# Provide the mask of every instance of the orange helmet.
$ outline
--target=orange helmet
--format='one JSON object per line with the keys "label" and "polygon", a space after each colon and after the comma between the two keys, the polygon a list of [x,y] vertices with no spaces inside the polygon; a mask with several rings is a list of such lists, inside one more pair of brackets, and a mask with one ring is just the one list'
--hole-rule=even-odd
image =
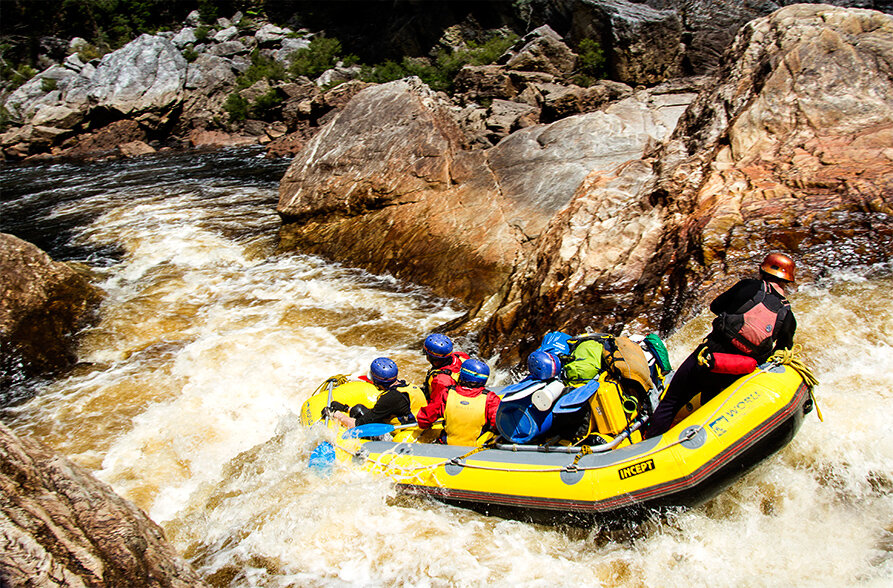
{"label": "orange helmet", "polygon": [[769,253],[760,266],[760,270],[765,273],[785,281],[793,282],[795,278],[795,265],[793,259],[788,255],[781,253]]}

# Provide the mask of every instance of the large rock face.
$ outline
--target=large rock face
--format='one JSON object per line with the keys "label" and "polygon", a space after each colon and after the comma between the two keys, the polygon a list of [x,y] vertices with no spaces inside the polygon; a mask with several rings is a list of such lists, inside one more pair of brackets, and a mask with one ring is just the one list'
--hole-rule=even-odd
{"label": "large rock face", "polygon": [[14,587],[92,587],[131,586],[167,588],[179,588],[207,586],[165,540],[162,529],[131,503],[116,495],[109,487],[66,459],[28,439],[17,436],[4,425],[0,423],[0,585]]}
{"label": "large rock face", "polygon": [[[88,320],[93,309],[100,299],[100,293],[78,274],[65,264],[55,262],[46,254],[35,246],[11,235],[0,233],[0,275],[4,276],[0,284],[0,389],[19,378],[29,375],[53,372],[67,367],[75,360],[71,335]],[[0,393],[0,405],[6,401],[5,394]]]}
{"label": "large rock face", "polygon": [[625,0],[582,0],[575,5],[571,35],[576,42],[588,38],[598,39],[609,53],[609,63],[613,79],[630,84],[655,84],[681,75],[684,52],[682,19],[676,10],[657,10],[645,4],[629,2]]}
{"label": "large rock face", "polygon": [[[664,150],[653,197],[677,193],[669,209],[667,234],[677,246],[674,251],[667,242],[663,253],[674,252],[664,263],[697,262],[694,282],[707,297],[717,293],[735,275],[750,267],[768,248],[791,251],[808,266],[842,267],[890,261],[893,239],[893,17],[871,11],[796,4],[746,26],[730,50],[722,75],[725,82],[698,98],[680,122],[675,137]],[[692,280],[681,280],[675,287],[664,288],[673,307],[685,307]]]}
{"label": "large rock face", "polygon": [[447,106],[417,80],[409,79],[366,89],[355,97],[341,113],[305,146],[282,179],[278,209],[284,221],[280,235],[283,250],[296,247],[435,287],[443,293],[477,306],[500,290],[515,266],[516,259],[538,238],[554,213],[567,205],[583,178],[593,169],[609,170],[631,158],[639,158],[649,145],[668,136],[670,127],[656,110],[632,98],[603,111],[574,116],[549,125],[535,125],[513,134],[488,151],[462,151],[464,138],[452,121]]}
{"label": "large rock face", "polygon": [[532,345],[546,330],[619,329],[625,325],[668,330],[741,276],[750,275],[768,250],[789,251],[800,263],[800,279],[811,280],[810,267],[842,267],[890,261],[893,239],[893,18],[879,12],[797,4],[746,25],[726,56],[719,82],[689,107],[670,141],[651,157],[608,173],[592,172],[567,208],[554,218],[529,261],[517,271],[506,296],[484,332],[484,347],[504,352],[507,359],[518,356],[517,340]]}
{"label": "large rock face", "polygon": [[[124,115],[166,110],[172,108],[182,100],[187,74],[187,63],[174,44],[162,37],[143,35],[121,49],[105,55],[95,68],[92,64],[82,65],[78,71],[57,65],[46,70],[8,96],[5,106],[14,120],[69,129],[88,115],[90,110],[97,107],[112,110]],[[56,90],[47,92],[45,80],[52,80]],[[58,114],[59,109],[67,109],[63,114]]]}
{"label": "large rock face", "polygon": [[123,114],[165,109],[182,100],[187,71],[187,62],[173,43],[161,37],[144,34],[120,50],[105,56],[93,74],[87,94],[89,100],[97,106],[113,109]]}
{"label": "large rock face", "polygon": [[[464,138],[436,97],[416,79],[375,86],[359,93],[338,116],[305,146],[281,180],[278,210],[285,222],[280,234],[283,248],[297,247],[419,282],[443,286],[449,295],[480,298],[484,292],[504,282],[521,239],[503,219],[511,211],[479,154],[461,152],[460,146]],[[457,271],[446,260],[460,260],[471,270]]]}

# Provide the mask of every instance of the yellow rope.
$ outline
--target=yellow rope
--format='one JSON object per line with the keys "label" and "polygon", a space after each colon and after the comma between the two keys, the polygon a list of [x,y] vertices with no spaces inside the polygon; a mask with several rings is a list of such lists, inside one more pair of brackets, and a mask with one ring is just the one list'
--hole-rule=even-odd
{"label": "yellow rope", "polygon": [[334,381],[333,387],[336,387],[348,382],[350,376],[342,374],[338,374],[327,379],[321,383],[311,396],[314,396],[326,389],[326,387],[330,381]]}
{"label": "yellow rope", "polygon": [[816,399],[813,390],[819,383],[817,379],[805,364],[801,358],[802,346],[797,344],[790,349],[784,349],[776,351],[769,359],[769,361],[783,365],[787,365],[799,373],[807,387],[816,409],[817,416],[822,423],[824,421]]}

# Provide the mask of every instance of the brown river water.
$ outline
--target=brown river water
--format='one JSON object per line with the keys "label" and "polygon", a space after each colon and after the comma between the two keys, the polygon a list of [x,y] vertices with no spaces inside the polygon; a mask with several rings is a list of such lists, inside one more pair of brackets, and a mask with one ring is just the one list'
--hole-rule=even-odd
{"label": "brown river water", "polygon": [[[98,324],[83,333],[77,368],[60,379],[22,381],[5,395],[18,400],[0,415],[17,433],[34,436],[84,466],[158,521],[173,544],[213,586],[724,586],[891,586],[893,579],[893,369],[893,273],[889,266],[843,271],[827,268],[821,283],[802,285],[791,299],[799,324],[797,340],[820,383],[815,394],[825,422],[812,411],[792,443],[707,504],[625,525],[541,525],[491,517],[424,499],[401,496],[388,481],[341,465],[326,477],[307,467],[309,453],[324,434],[298,425],[299,406],[331,374],[363,374],[372,358],[385,354],[397,360],[403,378],[418,381],[426,368],[418,344],[431,329],[463,312],[458,305],[410,284],[344,267],[310,256],[276,254],[276,189],[287,162],[266,160],[253,150],[199,155],[155,156],[133,161],[0,167],[0,229],[34,242],[59,259],[80,263],[107,295]],[[666,338],[675,366],[710,328],[706,312]],[[496,373],[494,383],[506,383],[509,374]]]}

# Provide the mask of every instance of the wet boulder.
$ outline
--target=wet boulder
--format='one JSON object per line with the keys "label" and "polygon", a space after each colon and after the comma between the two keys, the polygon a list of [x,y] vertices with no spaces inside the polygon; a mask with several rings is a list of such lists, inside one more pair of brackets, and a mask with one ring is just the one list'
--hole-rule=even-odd
{"label": "wet boulder", "polygon": [[8,96],[4,105],[12,120],[20,123],[28,121],[42,108],[60,105],[64,100],[64,96],[67,90],[76,80],[79,74],[61,65],[53,65],[21,86]]}
{"label": "wet boulder", "polygon": [[[554,214],[568,204],[583,179],[594,169],[611,169],[632,158],[640,158],[647,147],[671,132],[646,108],[632,101],[612,110],[569,117],[551,125],[533,125],[514,132],[490,150],[466,150],[467,139],[453,119],[453,109],[417,80],[408,79],[365,89],[355,96],[298,154],[281,181],[278,210],[282,216],[281,247],[310,251],[421,283],[475,305],[499,292],[515,266],[516,259],[536,241]],[[456,271],[456,264],[474,268],[473,272]]]}
{"label": "wet boulder", "polygon": [[[734,41],[735,36],[741,27],[752,20],[765,16],[792,2],[765,0],[732,0],[720,2],[713,0],[674,0],[670,3],[677,10],[684,24],[686,37],[685,60],[694,75],[712,74],[720,64],[724,53]],[[826,2],[830,4],[858,6],[859,2]]]}
{"label": "wet boulder", "polygon": [[650,108],[631,97],[602,111],[568,117],[551,124],[530,126],[512,133],[487,153],[488,164],[502,192],[514,202],[521,213],[514,223],[529,239],[537,239],[556,213],[567,206],[585,178],[594,171],[609,172],[631,160],[640,158],[648,146],[669,136],[672,127],[665,126]]}
{"label": "wet boulder", "polygon": [[684,52],[682,19],[676,10],[658,10],[645,3],[636,3],[623,0],[587,0],[576,4],[571,32],[569,36],[575,45],[586,39],[596,39],[606,52],[612,79],[632,85],[644,84],[651,85],[682,75]]}
{"label": "wet boulder", "polygon": [[466,102],[475,102],[488,99],[502,99],[509,100],[513,98],[519,93],[520,89],[512,82],[509,70],[503,66],[493,65],[476,66],[472,65],[464,65],[455,78],[454,83],[457,94]]}
{"label": "wet boulder", "polygon": [[53,261],[48,255],[35,246],[11,235],[0,233],[0,275],[4,276],[0,286],[0,377],[0,388],[30,375],[55,373],[72,365],[75,360],[73,335],[87,324],[101,298],[101,293],[84,278],[65,264]]}
{"label": "wet boulder", "polygon": [[181,588],[207,586],[204,582],[166,540],[162,529],[135,505],[115,494],[111,488],[74,463],[33,440],[18,435],[0,423],[0,534],[4,550],[0,558],[0,577],[4,586],[39,586],[47,588],[77,586],[138,586],[158,588]]}
{"label": "wet boulder", "polygon": [[[893,17],[875,11],[837,8],[820,5],[793,5],[744,26],[729,51],[720,73],[723,82],[698,97],[681,120],[677,138],[666,146],[655,192],[675,194],[673,209],[688,213],[669,224],[678,257],[698,259],[699,276],[684,281],[701,283],[708,296],[717,293],[734,276],[752,266],[763,251],[782,248],[803,262],[830,267],[888,262],[893,245],[893,84],[889,74],[893,65]],[[685,301],[687,285],[671,296]]]}
{"label": "wet boulder", "polygon": [[505,65],[508,69],[513,70],[544,73],[557,76],[566,76],[574,70],[576,62],[576,57],[572,50],[565,44],[561,36],[548,25],[543,25],[526,35],[500,59],[499,63]]}

